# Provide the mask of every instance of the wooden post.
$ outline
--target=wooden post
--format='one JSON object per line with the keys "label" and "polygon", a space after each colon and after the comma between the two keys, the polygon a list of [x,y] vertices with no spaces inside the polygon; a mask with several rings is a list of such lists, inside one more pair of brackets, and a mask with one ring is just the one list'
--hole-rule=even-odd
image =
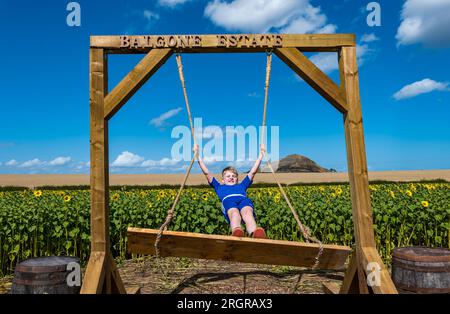
{"label": "wooden post", "polygon": [[[356,47],[342,47],[339,56],[341,87],[341,91],[347,102],[348,112],[344,114],[344,123],[347,153],[348,169],[352,207],[352,213],[356,246],[354,254],[356,254],[356,271],[349,273],[349,276],[358,276],[359,290],[360,293],[369,293],[365,274],[367,272],[363,249],[368,248],[374,248],[376,253],[371,252],[378,257],[374,262],[378,263],[382,271],[381,273],[385,275],[386,269],[376,249],[374,234],[367,167],[360,100],[358,72],[356,54]],[[397,293],[394,285],[390,277],[382,276],[381,288],[376,291],[383,293]],[[355,278],[346,278],[346,282],[352,283]]]}
{"label": "wooden post", "polygon": [[111,291],[117,291],[121,292],[125,290],[118,274],[111,275],[116,272],[116,267],[110,253],[109,220],[109,173],[108,150],[108,123],[104,116],[104,99],[107,92],[107,58],[104,49],[90,48],[90,124],[91,128],[90,133],[90,154],[91,166],[90,173],[91,195],[91,253],[81,291],[81,293],[111,293]]}

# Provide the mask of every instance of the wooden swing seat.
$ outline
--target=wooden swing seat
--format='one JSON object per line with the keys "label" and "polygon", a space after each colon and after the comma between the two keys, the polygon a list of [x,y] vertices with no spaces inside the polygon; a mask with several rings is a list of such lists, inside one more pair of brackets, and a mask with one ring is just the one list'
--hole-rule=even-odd
{"label": "wooden swing seat", "polygon": [[[304,267],[312,268],[319,249],[319,244],[265,239],[258,239],[220,235],[214,235],[186,232],[164,231],[160,240],[160,256],[165,257],[169,256],[219,260],[250,263]],[[129,227],[128,232],[128,253],[155,255],[155,249],[154,244],[159,230]],[[317,269],[341,270],[345,268],[345,263],[351,250],[348,246],[324,245]]]}

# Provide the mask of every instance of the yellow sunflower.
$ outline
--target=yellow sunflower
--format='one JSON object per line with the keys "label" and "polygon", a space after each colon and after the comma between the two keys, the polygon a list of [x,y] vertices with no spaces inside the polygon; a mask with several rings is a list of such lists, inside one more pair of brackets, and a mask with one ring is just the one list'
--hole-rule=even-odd
{"label": "yellow sunflower", "polygon": [[205,202],[206,201],[208,200],[208,195],[204,194],[203,193],[202,198]]}
{"label": "yellow sunflower", "polygon": [[36,190],[38,191],[34,191],[33,193],[35,197],[39,197],[42,196],[42,191],[40,190]]}
{"label": "yellow sunflower", "polygon": [[423,207],[429,207],[429,202],[427,201],[422,201],[421,203]]}
{"label": "yellow sunflower", "polygon": [[71,200],[71,196],[67,195],[65,197],[64,195],[64,200],[65,202],[69,202]]}
{"label": "yellow sunflower", "polygon": [[406,193],[407,196],[411,197],[413,194],[410,190],[407,190]]}
{"label": "yellow sunflower", "polygon": [[277,204],[279,202],[281,198],[280,194],[278,194],[274,196],[274,200]]}
{"label": "yellow sunflower", "polygon": [[118,200],[120,197],[121,196],[117,193],[116,193],[112,196],[112,200]]}

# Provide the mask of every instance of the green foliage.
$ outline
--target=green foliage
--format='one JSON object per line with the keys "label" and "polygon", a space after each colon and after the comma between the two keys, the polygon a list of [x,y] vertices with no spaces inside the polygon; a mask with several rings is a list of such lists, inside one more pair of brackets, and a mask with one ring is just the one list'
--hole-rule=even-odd
{"label": "green foliage", "polygon": [[[78,256],[85,264],[90,252],[90,190],[36,190],[22,189],[18,191],[0,191],[0,275],[6,275],[12,272],[17,261],[36,256],[63,255]],[[392,183],[388,184],[370,184],[370,190],[376,243],[384,261],[389,264],[393,248],[401,246],[414,245],[450,247],[450,183]],[[354,242],[350,192],[348,184],[290,186],[285,189],[302,222],[311,229],[312,234],[323,242],[352,246]],[[177,194],[177,189],[148,189],[123,187],[110,190],[110,234],[113,255],[122,260],[129,257],[126,252],[127,239],[126,231],[129,226],[159,229]],[[229,228],[220,210],[220,202],[211,188],[186,188],[182,193],[169,230],[196,232],[208,234],[229,234]],[[293,216],[278,189],[274,187],[253,188],[248,189],[248,195],[253,201],[258,224],[265,228],[269,238],[296,241],[304,241]]]}

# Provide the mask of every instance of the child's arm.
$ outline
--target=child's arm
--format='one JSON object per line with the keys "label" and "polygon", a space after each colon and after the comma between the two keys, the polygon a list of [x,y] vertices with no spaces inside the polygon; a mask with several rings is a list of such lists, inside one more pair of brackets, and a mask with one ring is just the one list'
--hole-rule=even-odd
{"label": "child's arm", "polygon": [[212,174],[210,174],[208,169],[201,158],[198,151],[199,149],[199,148],[198,144],[194,146],[194,153],[197,154],[198,162],[201,169],[204,175],[206,176],[208,183],[211,183],[213,179],[214,178]]}
{"label": "child's arm", "polygon": [[253,178],[257,172],[261,163],[261,162],[263,158],[263,152],[265,149],[263,145],[261,143],[260,149],[260,153],[258,159],[256,160],[254,165],[250,171],[249,170],[248,176],[250,180],[253,180]]}

